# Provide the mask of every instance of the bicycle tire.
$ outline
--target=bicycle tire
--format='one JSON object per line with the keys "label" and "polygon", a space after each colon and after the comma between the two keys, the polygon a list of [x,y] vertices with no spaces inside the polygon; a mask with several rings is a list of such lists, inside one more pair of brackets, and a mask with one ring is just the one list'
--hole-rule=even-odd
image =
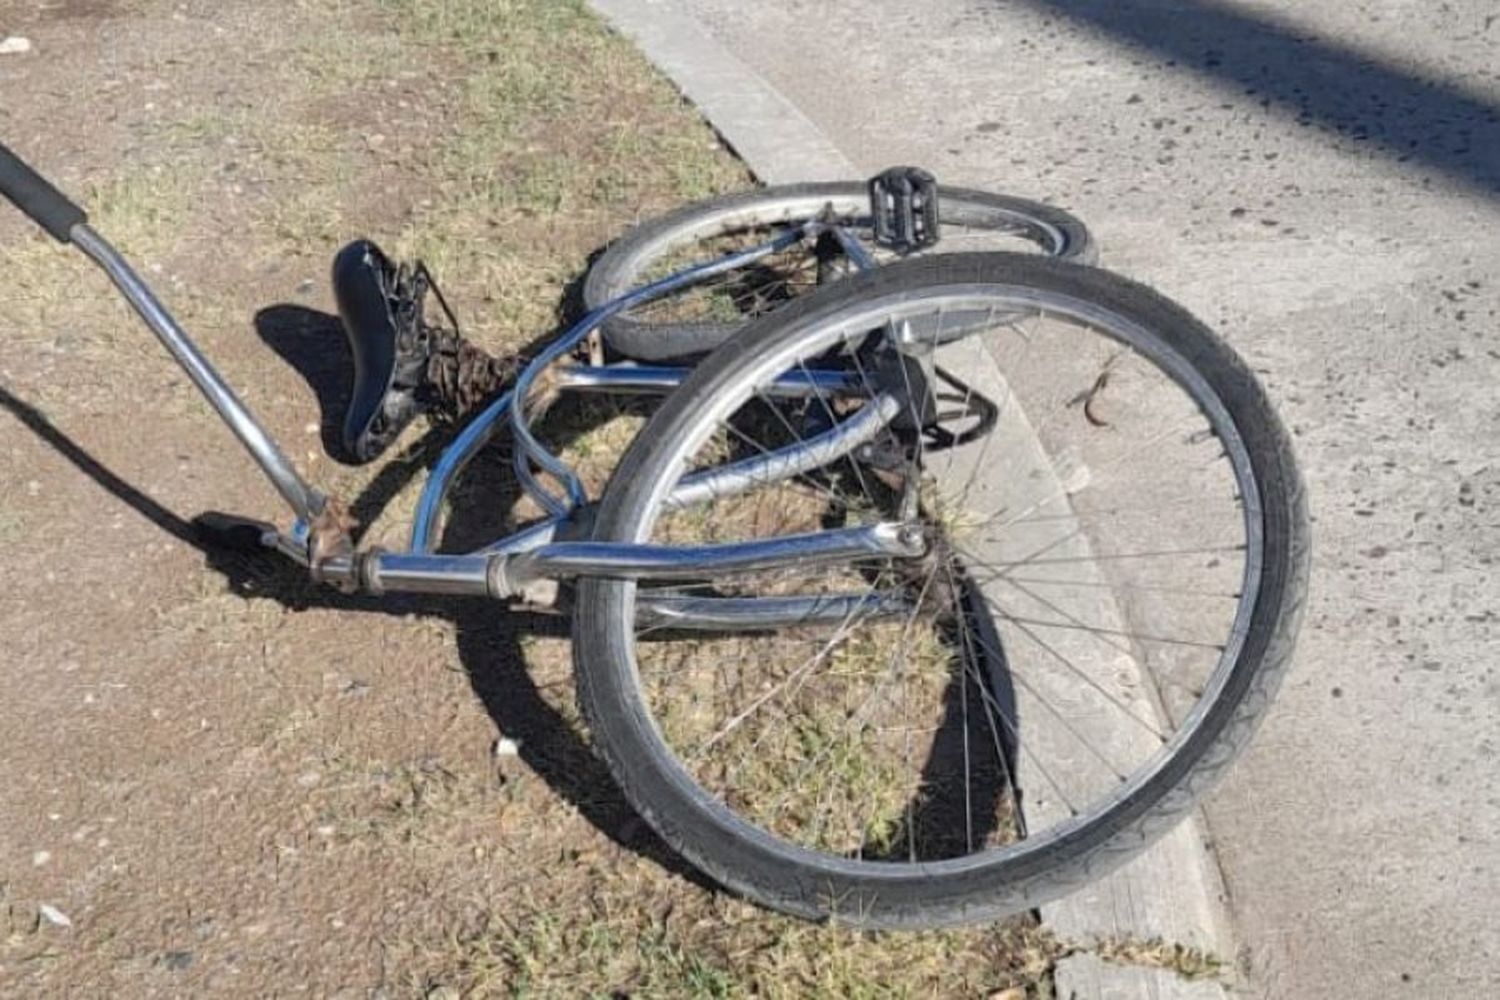
{"label": "bicycle tire", "polygon": [[692,779],[668,749],[640,689],[631,628],[636,583],[591,577],[579,581],[574,643],[580,702],[598,750],[630,802],[667,843],[719,883],[763,905],[809,919],[835,918],[861,928],[913,929],[992,920],[1039,905],[1121,866],[1173,826],[1224,773],[1251,736],[1288,668],[1306,596],[1310,545],[1304,491],[1287,435],[1252,372],[1220,339],[1180,307],[1142,286],[1102,271],[1026,255],[978,254],[920,259],[853,276],[758,321],[709,357],[664,404],[626,452],[601,502],[593,534],[597,541],[638,542],[667,477],[678,475],[683,443],[701,423],[705,407],[722,398],[756,361],[869,297],[920,295],[933,287],[995,285],[1093,305],[1147,327],[1179,353],[1215,392],[1242,438],[1259,493],[1263,558],[1242,647],[1197,725],[1151,775],[1093,819],[1003,857],[913,866],[836,858],[793,845],[750,825]]}
{"label": "bicycle tire", "polygon": [[[675,248],[710,238],[735,227],[780,223],[814,216],[831,201],[842,214],[868,213],[868,193],[865,184],[854,182],[828,182],[779,186],[720,197],[690,205],[636,226],[606,249],[587,274],[582,292],[585,308],[594,309],[644,283],[656,263]],[[1019,238],[1036,245],[1042,253],[1088,265],[1097,261],[1097,247],[1085,224],[1064,210],[1018,197],[947,186],[939,188],[944,224],[975,225],[1002,221],[1017,228]],[[649,322],[626,313],[609,318],[600,327],[605,342],[617,355],[643,362],[663,362],[704,355],[732,335],[743,324],[720,322]]]}

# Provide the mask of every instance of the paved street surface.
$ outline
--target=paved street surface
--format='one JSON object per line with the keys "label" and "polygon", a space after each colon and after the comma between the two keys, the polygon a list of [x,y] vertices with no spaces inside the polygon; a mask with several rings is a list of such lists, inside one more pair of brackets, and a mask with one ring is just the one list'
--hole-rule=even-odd
{"label": "paved street surface", "polygon": [[900,162],[929,166],[942,180],[1053,200],[1074,209],[1098,232],[1107,265],[1159,287],[1221,331],[1261,372],[1294,433],[1311,488],[1316,550],[1313,591],[1298,662],[1270,722],[1208,811],[1252,996],[1480,998],[1500,989],[1500,777],[1500,681],[1494,662],[1500,599],[1494,568],[1500,544],[1500,26],[1495,5],[1478,2],[1224,3],[1157,0],[931,0],[927,3],[681,0],[715,37],[781,91],[864,172]]}

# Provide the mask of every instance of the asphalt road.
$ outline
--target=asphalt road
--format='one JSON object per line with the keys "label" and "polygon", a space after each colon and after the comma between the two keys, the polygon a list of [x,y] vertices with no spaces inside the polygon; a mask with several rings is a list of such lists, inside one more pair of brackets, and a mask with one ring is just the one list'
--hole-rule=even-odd
{"label": "asphalt road", "polygon": [[1500,158],[1500,7],[1486,2],[1217,3],[1186,0],[760,0],[681,0],[715,37],[781,91],[863,171],[903,162],[929,166],[942,180],[1053,200],[1078,212],[1100,236],[1106,265],[1159,287],[1222,332],[1262,374],[1294,434],[1311,489],[1316,548],[1313,593],[1297,665],[1257,743],[1207,809],[1251,995],[1282,998],[1377,997],[1463,998],[1500,995],[1500,777],[1500,683],[1493,657],[1500,608]]}

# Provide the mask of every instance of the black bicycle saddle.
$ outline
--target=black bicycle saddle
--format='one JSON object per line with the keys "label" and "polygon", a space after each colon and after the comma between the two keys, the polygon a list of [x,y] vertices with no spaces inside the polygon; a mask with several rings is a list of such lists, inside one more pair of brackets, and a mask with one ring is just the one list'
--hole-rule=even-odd
{"label": "black bicycle saddle", "polygon": [[335,298],[354,361],[354,384],[342,431],[342,443],[349,457],[364,464],[378,456],[423,408],[417,394],[425,378],[429,346],[421,315],[422,299],[426,289],[425,270],[395,266],[374,242],[360,238],[344,247],[333,260],[332,276]]}

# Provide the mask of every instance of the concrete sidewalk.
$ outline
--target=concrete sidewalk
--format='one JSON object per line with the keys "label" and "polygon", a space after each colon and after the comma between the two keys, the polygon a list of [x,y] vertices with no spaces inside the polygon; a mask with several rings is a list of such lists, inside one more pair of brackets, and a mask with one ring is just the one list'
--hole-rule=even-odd
{"label": "concrete sidewalk", "polygon": [[1500,611],[1493,565],[1500,548],[1500,273],[1500,77],[1492,71],[1500,24],[1478,0],[1442,5],[1307,5],[1281,0],[1234,4],[1218,0],[931,0],[927,3],[691,0],[627,0],[689,15],[703,36],[778,94],[792,113],[768,118],[791,150],[809,134],[865,173],[896,162],[926,165],[946,181],[1057,201],[1082,215],[1102,240],[1105,265],[1157,286],[1223,333],[1261,373],[1294,433],[1311,490],[1317,561],[1298,663],[1258,741],[1208,808],[1250,996],[1479,998],[1500,992],[1500,778],[1500,679],[1491,663]]}

